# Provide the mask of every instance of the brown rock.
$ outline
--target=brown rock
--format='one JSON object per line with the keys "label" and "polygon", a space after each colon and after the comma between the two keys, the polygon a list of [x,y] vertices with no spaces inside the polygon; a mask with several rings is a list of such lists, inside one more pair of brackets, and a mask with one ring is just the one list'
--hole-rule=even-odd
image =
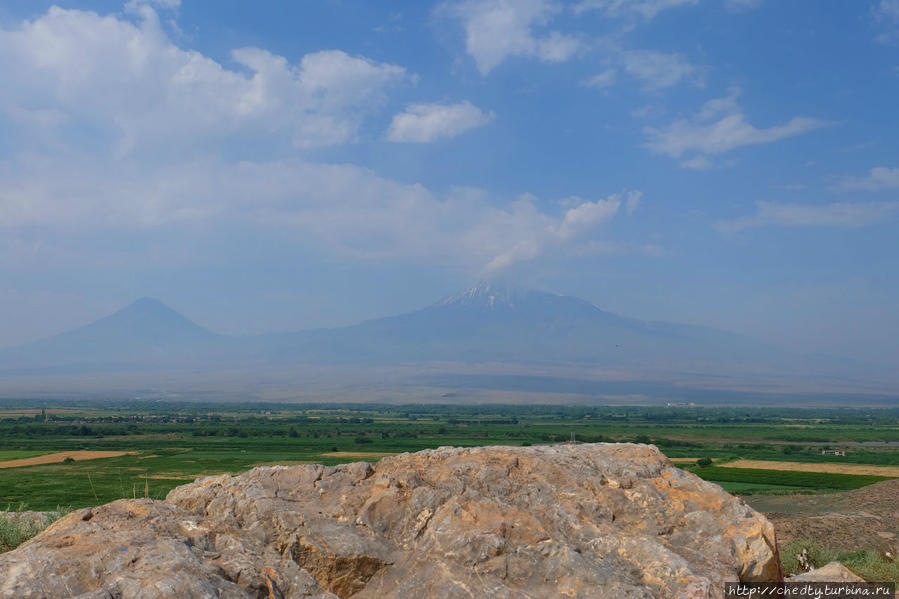
{"label": "brown rock", "polygon": [[225,475],[203,479],[173,490],[165,501],[125,500],[71,514],[16,550],[0,556],[0,597],[33,598],[86,597],[232,597],[481,598],[567,597],[722,598],[724,581],[781,579],[772,526],[764,517],[716,486],[675,468],[654,446],[622,444],[584,444],[530,447],[443,448],[385,458],[373,467],[366,463],[257,468],[235,477]]}
{"label": "brown rock", "polygon": [[838,562],[831,562],[826,565],[788,578],[787,581],[792,582],[864,582],[864,579],[856,575],[850,570]]}

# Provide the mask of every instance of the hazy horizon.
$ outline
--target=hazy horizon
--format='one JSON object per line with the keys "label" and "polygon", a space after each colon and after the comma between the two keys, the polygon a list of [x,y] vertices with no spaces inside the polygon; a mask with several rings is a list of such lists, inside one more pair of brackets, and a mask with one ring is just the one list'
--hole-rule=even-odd
{"label": "hazy horizon", "polygon": [[340,326],[419,309],[485,278],[564,293],[633,319],[702,325],[753,337],[797,351],[896,364],[899,354],[899,125],[894,105],[899,93],[899,0],[774,2],[769,0],[451,0],[430,2],[216,3],[169,0],[7,1],[0,11],[0,347],[11,347],[69,330],[108,315],[139,297],[156,297],[210,330],[234,336]]}

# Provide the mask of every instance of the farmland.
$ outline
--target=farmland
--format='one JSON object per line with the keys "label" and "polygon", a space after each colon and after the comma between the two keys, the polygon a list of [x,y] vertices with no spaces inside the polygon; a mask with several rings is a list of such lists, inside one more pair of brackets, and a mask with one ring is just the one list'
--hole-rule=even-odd
{"label": "farmland", "polygon": [[[850,467],[891,467],[871,471],[890,474],[899,464],[899,409],[822,409],[814,410],[761,408],[460,405],[259,404],[134,402],[126,404],[96,401],[82,404],[36,400],[0,403],[0,461],[27,460],[16,467],[0,468],[0,507],[25,505],[36,510],[93,505],[123,497],[146,496],[161,498],[174,487],[203,475],[239,472],[261,464],[336,463],[357,460],[375,461],[385,455],[441,446],[516,445],[566,442],[574,435],[577,442],[620,441],[654,443],[670,457],[684,459],[678,464],[738,494],[819,493],[858,488],[887,478]],[[79,459],[93,454],[77,453],[69,461],[46,457],[65,452],[120,452],[97,459]],[[822,455],[825,448],[844,448],[846,456]],[[755,460],[764,467],[746,467],[735,460]],[[694,464],[701,457],[715,461],[710,465]]]}

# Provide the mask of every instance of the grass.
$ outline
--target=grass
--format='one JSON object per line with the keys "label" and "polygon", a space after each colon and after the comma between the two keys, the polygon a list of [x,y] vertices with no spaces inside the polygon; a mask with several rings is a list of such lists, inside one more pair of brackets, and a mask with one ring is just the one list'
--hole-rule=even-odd
{"label": "grass", "polygon": [[807,487],[776,485],[757,483],[730,482],[722,481],[713,481],[729,493],[739,495],[754,495],[758,494],[767,495],[776,495],[819,492],[820,488],[811,490]]}
{"label": "grass", "polygon": [[34,457],[46,454],[48,451],[34,451],[12,450],[0,450],[0,461],[14,460]]}
{"label": "grass", "polygon": [[808,550],[809,558],[813,566],[817,568],[834,561],[839,562],[864,579],[873,582],[899,582],[899,563],[888,561],[878,553],[870,550],[850,551],[826,547],[817,542],[809,540],[796,540],[781,548],[781,560],[784,571],[786,575],[800,573],[797,556],[804,548]]}
{"label": "grass", "polygon": [[[38,523],[25,519],[0,517],[0,553],[12,550],[38,534],[55,521],[71,511],[70,508],[57,507],[54,511],[46,513],[43,522]],[[27,509],[26,504],[21,504],[14,510],[7,509],[7,511],[21,512]]]}
{"label": "grass", "polygon": [[774,470],[736,468],[724,467],[693,468],[692,472],[704,479],[718,483],[738,483],[769,486],[774,487],[793,487],[835,490],[848,490],[855,489],[886,480],[891,478],[881,476]]}
{"label": "grass", "polygon": [[[85,450],[133,451],[137,454],[106,459],[0,469],[0,505],[27,501],[34,509],[49,510],[60,504],[82,507],[133,496],[164,497],[169,490],[199,476],[241,472],[258,465],[280,463],[322,463],[329,465],[357,459],[375,461],[376,457],[352,458],[326,455],[334,451],[397,453],[441,446],[530,445],[567,441],[574,431],[579,441],[629,441],[656,444],[668,457],[714,458],[714,466],[694,471],[736,493],[771,494],[789,491],[816,492],[857,487],[884,479],[874,476],[846,476],[764,471],[717,468],[721,463],[741,459],[832,463],[817,446],[785,445],[768,439],[828,441],[899,440],[899,410],[813,410],[737,408],[687,408],[592,406],[286,404],[173,402],[85,403],[0,400],[0,460],[64,451]],[[856,447],[846,457],[845,462],[899,466],[899,447]]]}

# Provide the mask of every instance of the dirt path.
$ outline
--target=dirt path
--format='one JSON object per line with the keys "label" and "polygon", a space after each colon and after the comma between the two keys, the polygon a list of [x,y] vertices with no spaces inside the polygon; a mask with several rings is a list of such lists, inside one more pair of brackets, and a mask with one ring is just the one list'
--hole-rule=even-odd
{"label": "dirt path", "polygon": [[0,469],[7,468],[21,467],[57,463],[61,463],[67,458],[71,457],[75,461],[91,460],[95,459],[117,457],[136,454],[138,452],[112,451],[101,451],[79,450],[47,454],[28,458],[0,461]]}
{"label": "dirt path", "polygon": [[792,471],[844,474],[871,475],[890,477],[899,477],[899,466],[878,466],[859,464],[837,463],[808,463],[780,461],[750,460],[738,460],[718,465],[722,467]]}

